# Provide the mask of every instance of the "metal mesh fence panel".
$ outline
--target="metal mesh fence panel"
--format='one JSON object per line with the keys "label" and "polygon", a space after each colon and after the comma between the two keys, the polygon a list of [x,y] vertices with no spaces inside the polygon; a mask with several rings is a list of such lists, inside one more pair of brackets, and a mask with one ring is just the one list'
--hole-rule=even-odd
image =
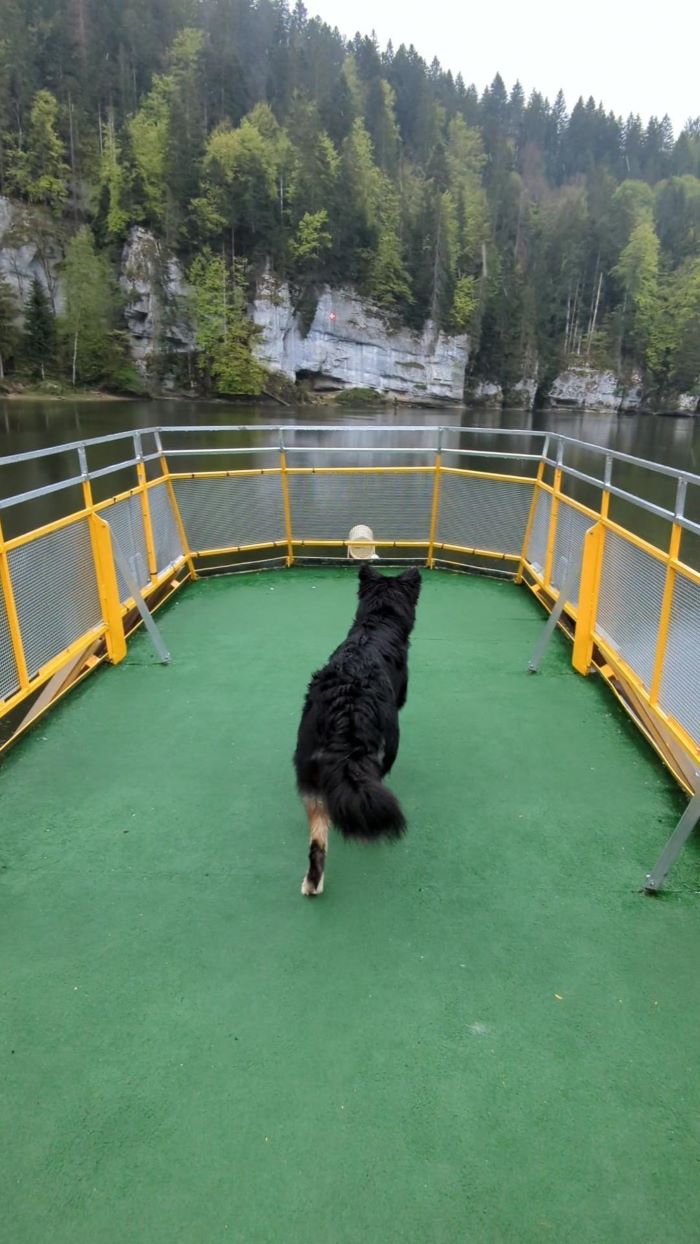
{"label": "metal mesh fence panel", "polygon": [[537,498],[535,513],[526,556],[534,568],[540,575],[544,574],[551,507],[551,494],[539,490]]}
{"label": "metal mesh fence panel", "polygon": [[597,618],[597,629],[648,687],[651,682],[665,579],[665,565],[612,531],[606,531]]}
{"label": "metal mesh fence panel", "polygon": [[441,543],[458,545],[468,549],[484,549],[520,556],[533,494],[533,485],[507,482],[459,475],[443,474],[440,489],[440,505],[437,540]]}
{"label": "metal mesh fence panel", "polygon": [[31,677],[44,665],[82,636],[100,624],[102,620],[88,523],[85,518],[10,551],[8,556],[28,671]]}
{"label": "metal mesh fence panel", "polygon": [[[150,579],[140,496],[133,496],[120,501],[100,512],[100,517],[106,520],[110,526],[113,540],[117,542],[122,553],[128,562],[132,576],[139,587],[143,588],[149,585]],[[131,593],[117,566],[117,578],[120,596],[122,603],[131,597]]]}
{"label": "metal mesh fence panel", "polygon": [[214,479],[191,479],[174,481],[176,496],[189,546],[192,551],[219,548],[224,549],[256,544],[270,543],[285,540],[285,524],[280,475],[237,476]]}
{"label": "metal mesh fence panel", "polygon": [[148,491],[151,519],[156,555],[157,569],[160,574],[180,559],[184,552],[167,485],[160,484]]}
{"label": "metal mesh fence panel", "polygon": [[553,585],[558,591],[564,586],[569,570],[573,565],[576,569],[575,587],[570,602],[577,606],[578,600],[585,533],[596,523],[595,519],[561,502],[558,509],[557,529],[551,579]]}
{"label": "metal mesh fence panel", "polygon": [[370,527],[376,540],[427,543],[429,539],[434,475],[429,473],[329,474],[289,475],[289,486],[293,534],[298,540],[345,540],[355,524],[364,524]]}
{"label": "metal mesh fence panel", "polygon": [[677,720],[696,742],[700,745],[700,586],[680,576],[676,576],[675,586],[662,677],[659,700],[662,709]]}
{"label": "metal mesh fence panel", "polygon": [[6,607],[2,588],[0,584],[0,699],[6,699],[18,689],[19,682],[10,633]]}

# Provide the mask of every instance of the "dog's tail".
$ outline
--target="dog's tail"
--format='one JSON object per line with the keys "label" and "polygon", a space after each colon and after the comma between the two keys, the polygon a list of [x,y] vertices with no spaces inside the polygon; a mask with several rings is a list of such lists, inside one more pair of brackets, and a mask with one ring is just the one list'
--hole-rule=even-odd
{"label": "dog's tail", "polygon": [[398,800],[382,782],[376,761],[367,756],[357,758],[345,758],[320,765],[320,784],[332,823],[346,837],[373,841],[383,837],[398,839],[406,830],[406,821]]}

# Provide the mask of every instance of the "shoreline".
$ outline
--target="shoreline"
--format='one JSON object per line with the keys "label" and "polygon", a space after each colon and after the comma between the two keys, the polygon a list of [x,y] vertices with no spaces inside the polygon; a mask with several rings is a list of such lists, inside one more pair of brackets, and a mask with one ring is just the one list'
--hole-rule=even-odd
{"label": "shoreline", "polygon": [[0,392],[0,401],[28,401],[57,402],[100,401],[105,403],[151,399],[124,394],[114,394],[98,390],[80,390],[73,393],[46,393],[34,390],[20,391],[14,390],[10,392]]}

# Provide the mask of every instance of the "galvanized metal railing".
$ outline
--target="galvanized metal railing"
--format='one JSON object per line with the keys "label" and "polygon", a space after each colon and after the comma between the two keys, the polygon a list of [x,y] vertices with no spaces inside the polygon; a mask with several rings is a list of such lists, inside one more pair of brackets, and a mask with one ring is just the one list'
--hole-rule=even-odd
{"label": "galvanized metal railing", "polygon": [[[700,568],[683,542],[700,538],[700,522],[688,514],[688,499],[700,504],[700,476],[563,436],[522,429],[437,427],[213,426],[183,428],[170,426],[115,434],[0,459],[0,488],[9,469],[52,458],[67,464],[64,476],[0,499],[0,721],[9,720],[4,746],[99,661],[123,659],[127,636],[144,614],[197,574],[346,556],[350,529],[358,522],[369,524],[381,555],[455,569],[479,567],[523,582],[549,610],[560,600],[562,620],[573,638],[573,665],[582,674],[598,670],[689,794],[697,791],[700,766]],[[666,504],[620,485],[617,468],[648,474],[675,494]],[[49,499],[57,514],[39,527],[25,532],[17,517]],[[130,486],[99,501],[94,492],[114,476]],[[76,497],[82,502],[69,513],[58,513],[62,497]],[[4,516],[11,516],[14,534],[2,535]]]}

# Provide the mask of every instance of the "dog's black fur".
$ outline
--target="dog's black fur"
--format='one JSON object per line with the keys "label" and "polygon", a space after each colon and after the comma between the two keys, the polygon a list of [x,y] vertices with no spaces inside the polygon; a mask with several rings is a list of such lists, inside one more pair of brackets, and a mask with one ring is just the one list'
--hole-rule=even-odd
{"label": "dog's black fur", "polygon": [[368,565],[359,571],[359,607],[347,638],[310,682],[302,714],[294,759],[298,788],[306,806],[311,832],[309,867],[302,889],[305,894],[322,893],[328,826],[330,822],[346,837],[373,840],[383,836],[397,839],[407,826],[398,800],[381,782],[395,762],[399,744],[398,712],[406,702],[408,675],[407,656],[421,585],[421,575],[415,568],[389,579]]}

